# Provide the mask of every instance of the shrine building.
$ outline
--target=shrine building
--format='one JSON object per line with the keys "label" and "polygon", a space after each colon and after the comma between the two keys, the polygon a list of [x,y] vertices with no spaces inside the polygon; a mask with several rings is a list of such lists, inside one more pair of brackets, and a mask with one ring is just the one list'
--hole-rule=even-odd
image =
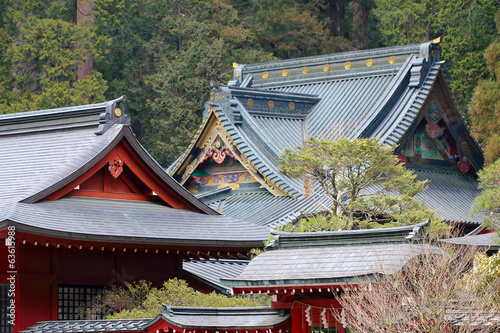
{"label": "shrine building", "polygon": [[40,321],[71,320],[81,319],[80,308],[89,306],[93,298],[106,286],[141,280],[151,281],[156,286],[173,277],[185,279],[195,288],[203,292],[217,290],[217,286],[184,271],[183,260],[248,259],[251,248],[263,247],[263,240],[268,238],[268,229],[251,223],[221,215],[198,200],[168,175],[166,171],[146,152],[136,139],[130,127],[130,117],[125,113],[124,98],[115,100],[98,104],[4,115],[0,116],[0,231],[2,241],[0,265],[0,332],[5,333],[22,331]]}
{"label": "shrine building", "polygon": [[453,99],[448,82],[448,76],[437,39],[425,43],[244,65],[235,65],[233,79],[226,85],[215,85],[212,90],[210,101],[206,103],[202,125],[188,149],[169,169],[173,177],[209,206],[225,215],[272,228],[296,221],[301,215],[319,213],[331,204],[320,187],[302,180],[291,178],[279,171],[279,157],[284,149],[302,146],[309,137],[333,139],[346,138],[377,138],[382,145],[393,147],[401,162],[416,173],[418,180],[430,180],[429,188],[415,196],[442,218],[465,234],[480,226],[484,216],[480,213],[470,216],[472,202],[478,193],[476,172],[482,168],[484,162],[481,148],[473,137]]}

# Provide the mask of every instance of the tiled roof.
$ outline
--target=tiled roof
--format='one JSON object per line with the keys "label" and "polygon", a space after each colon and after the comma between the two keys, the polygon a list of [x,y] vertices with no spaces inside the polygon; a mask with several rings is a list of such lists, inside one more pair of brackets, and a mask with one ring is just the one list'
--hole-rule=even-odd
{"label": "tiled roof", "polygon": [[199,329],[248,329],[271,328],[275,327],[287,321],[290,315],[283,310],[275,310],[268,307],[221,308],[205,308],[165,306],[164,311],[151,324],[162,319],[180,328]]}
{"label": "tiled roof", "polygon": [[84,333],[89,332],[140,332],[144,331],[147,323],[148,323],[153,319],[126,319],[122,320],[88,320],[60,321],[54,321],[40,322],[26,329],[21,333],[69,333],[80,332]]}
{"label": "tiled roof", "polygon": [[[343,137],[355,138],[364,137],[377,137],[382,144],[396,148],[404,143],[407,133],[415,129],[419,122],[417,116],[436,83],[443,78],[445,69],[440,59],[438,44],[432,42],[426,43],[287,60],[256,64],[242,65],[235,70],[235,80],[220,88],[228,98],[222,102],[213,102],[211,106],[239,149],[259,171],[286,193],[289,197],[279,197],[257,191],[246,193],[242,190],[231,193],[222,193],[203,200],[223,214],[271,227],[288,223],[303,213],[312,213],[325,210],[329,203],[320,189],[315,189],[310,197],[306,198],[304,181],[284,176],[279,170],[279,158],[284,148],[301,146],[308,136],[333,139]],[[470,205],[479,192],[475,176],[458,174],[451,169],[436,167],[417,171],[419,179],[430,179],[429,189],[416,197],[447,221],[469,225],[479,225],[484,217],[479,213],[470,218]],[[466,127],[459,112],[449,125],[465,132]],[[478,170],[481,166],[482,156],[474,156],[473,169]],[[287,98],[295,103],[295,108],[288,107],[284,102],[286,94],[291,94]],[[171,169],[173,173],[183,162],[186,154]],[[270,101],[275,101],[265,112],[263,106]],[[310,103],[304,104],[309,95]]]}
{"label": "tiled roof", "polygon": [[[0,189],[0,228],[14,223],[18,229],[40,235],[72,239],[100,241],[145,242],[151,244],[215,245],[235,247],[259,247],[268,236],[266,228],[220,215],[198,200],[171,177],[144,149],[135,138],[129,126],[130,120],[124,111],[123,98],[112,101],[91,105],[4,115],[0,115]],[[98,162],[123,139],[140,160],[164,186],[172,190],[191,210],[172,209],[165,205],[153,202],[75,197],[66,197],[53,201],[43,199],[82,175]],[[115,112],[119,107],[123,112]]]}
{"label": "tiled roof", "polygon": [[80,197],[68,197],[53,201],[42,201],[34,204],[22,203],[17,203],[8,218],[9,224],[15,224],[17,230],[40,235],[80,240],[106,241],[110,240],[126,242],[136,244],[156,244],[214,246],[222,243],[236,247],[261,247],[265,238],[269,237],[267,229],[239,220],[219,215],[208,215],[187,210],[174,209],[161,204],[152,202]]}
{"label": "tiled roof", "polygon": [[307,285],[316,284],[333,284],[354,282],[380,274],[392,274],[403,267],[409,260],[423,253],[439,253],[439,248],[430,245],[418,243],[424,235],[422,231],[426,224],[422,223],[418,225],[381,229],[339,231],[331,232],[285,233],[275,233],[274,238],[266,252],[260,254],[252,260],[242,274],[235,278],[221,278],[223,284],[234,287]]}
{"label": "tiled roof", "polygon": [[431,170],[419,169],[414,169],[417,176],[417,180],[429,180],[428,189],[416,195],[416,198],[427,205],[431,209],[435,210],[440,217],[449,222],[473,225],[480,225],[484,219],[484,213],[478,212],[471,216],[471,209],[474,199],[480,192],[475,176],[463,174],[458,171],[429,169]]}
{"label": "tiled roof", "polygon": [[440,240],[442,241],[454,244],[463,245],[467,245],[474,246],[483,247],[489,250],[496,251],[500,250],[500,239],[498,233],[494,232],[490,233],[475,235],[468,235],[461,237],[452,238]]}
{"label": "tiled roof", "polygon": [[231,278],[240,275],[250,261],[246,260],[222,260],[210,260],[188,261],[183,261],[183,266],[184,276],[190,277],[212,287],[213,288],[226,294],[231,294],[231,289],[221,284],[220,278]]}

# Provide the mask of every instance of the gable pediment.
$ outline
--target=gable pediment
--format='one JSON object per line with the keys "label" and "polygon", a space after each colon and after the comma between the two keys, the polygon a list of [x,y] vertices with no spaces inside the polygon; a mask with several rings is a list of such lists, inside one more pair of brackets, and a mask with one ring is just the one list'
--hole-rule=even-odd
{"label": "gable pediment", "polygon": [[484,161],[481,149],[471,134],[463,118],[450,97],[450,92],[442,73],[440,72],[427,101],[423,105],[413,124],[409,127],[400,144],[395,151],[404,163],[431,165],[449,167],[460,170],[464,174],[473,174],[482,168]]}
{"label": "gable pediment", "polygon": [[[45,200],[57,200],[65,196],[74,196],[113,199],[160,202],[175,209],[185,209],[197,211],[204,211],[210,214],[216,214],[212,210],[201,204],[194,198],[190,201],[190,196],[183,193],[185,190],[174,181],[169,184],[166,174],[161,170],[155,170],[147,160],[149,156],[142,156],[138,150],[140,146],[135,141],[131,132],[122,137],[115,145],[108,147],[107,151],[97,161],[85,166],[85,170],[80,169],[74,172],[72,176],[65,180],[65,184],[51,191],[50,188],[46,190],[47,194],[34,199],[30,202]],[[156,163],[153,167],[160,168]]]}

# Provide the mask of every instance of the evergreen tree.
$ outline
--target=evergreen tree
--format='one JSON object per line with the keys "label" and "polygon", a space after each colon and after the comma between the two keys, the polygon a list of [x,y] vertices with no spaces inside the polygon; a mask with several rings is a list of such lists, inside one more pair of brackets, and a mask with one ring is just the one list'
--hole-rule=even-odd
{"label": "evergreen tree", "polygon": [[464,113],[467,113],[466,106],[471,97],[473,90],[480,78],[484,78],[487,74],[485,63],[481,55],[486,48],[494,39],[495,24],[494,19],[495,13],[499,7],[498,3],[488,0],[474,0],[462,1],[446,0],[442,1],[420,0],[375,0],[374,15],[377,17],[381,40],[388,46],[424,42],[442,36],[444,37],[442,44],[443,56],[451,76],[451,87],[455,98]]}
{"label": "evergreen tree", "polygon": [[[483,147],[487,165],[500,158],[500,61],[500,39],[497,33],[497,38],[486,50],[484,54],[487,65],[486,67],[489,72],[489,78],[485,80],[480,81],[475,90],[469,106],[469,112],[472,125],[472,131]],[[498,23],[500,23],[500,10],[496,18]],[[499,33],[500,33],[500,27],[497,25]]]}
{"label": "evergreen tree", "polygon": [[100,73],[95,72],[77,82],[76,67],[77,62],[86,58],[86,53],[98,58],[104,55],[108,39],[100,37],[93,26],[89,24],[74,25],[72,21],[72,7],[65,1],[44,0],[46,1],[8,1],[2,16],[0,31],[1,36],[0,49],[3,56],[0,60],[0,113],[16,112],[59,107],[103,101],[107,86]]}
{"label": "evergreen tree", "polygon": [[285,149],[280,159],[280,168],[282,172],[293,177],[302,178],[306,177],[320,185],[326,195],[332,203],[328,215],[324,218],[305,219],[297,224],[285,227],[285,231],[307,231],[332,230],[355,228],[373,228],[415,224],[431,219],[433,236],[437,236],[447,229],[443,221],[421,203],[414,198],[416,194],[424,190],[426,181],[415,181],[416,174],[400,165],[391,148],[381,146],[376,139],[353,139],[343,138],[337,141],[319,140],[312,137],[303,146],[292,149]]}

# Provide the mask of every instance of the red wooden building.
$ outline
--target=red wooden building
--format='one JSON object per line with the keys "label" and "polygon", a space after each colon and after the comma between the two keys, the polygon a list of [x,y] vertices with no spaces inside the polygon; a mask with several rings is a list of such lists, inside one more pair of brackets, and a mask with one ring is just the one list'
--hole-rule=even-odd
{"label": "red wooden building", "polygon": [[[0,289],[1,311],[0,332],[4,333],[23,330],[39,321],[80,319],[79,308],[86,305],[105,286],[144,279],[158,285],[172,277],[183,278],[183,259],[237,258],[247,260],[250,248],[261,247],[268,234],[267,229],[221,215],[200,202],[168,175],[140,145],[129,127],[130,122],[121,98],[110,102],[84,106],[4,115],[0,116],[0,231],[2,241],[0,256]],[[198,283],[199,288],[211,289]]]}
{"label": "red wooden building", "polygon": [[349,332],[332,316],[332,309],[341,310],[334,296],[345,288],[355,288],[360,280],[370,280],[374,275],[391,273],[402,268],[409,261],[429,248],[416,244],[408,244],[409,240],[415,241],[419,239],[425,224],[411,226],[383,229],[306,233],[274,233],[274,242],[268,247],[268,251],[257,256],[237,278],[222,279],[223,283],[231,286],[235,294],[269,294],[272,298],[271,307],[253,308],[209,308],[165,307],[162,313],[153,319],[43,322],[30,327],[25,333],[74,332],[172,332],[194,333],[198,332],[213,333],[308,333],[333,332],[340,333]]}

